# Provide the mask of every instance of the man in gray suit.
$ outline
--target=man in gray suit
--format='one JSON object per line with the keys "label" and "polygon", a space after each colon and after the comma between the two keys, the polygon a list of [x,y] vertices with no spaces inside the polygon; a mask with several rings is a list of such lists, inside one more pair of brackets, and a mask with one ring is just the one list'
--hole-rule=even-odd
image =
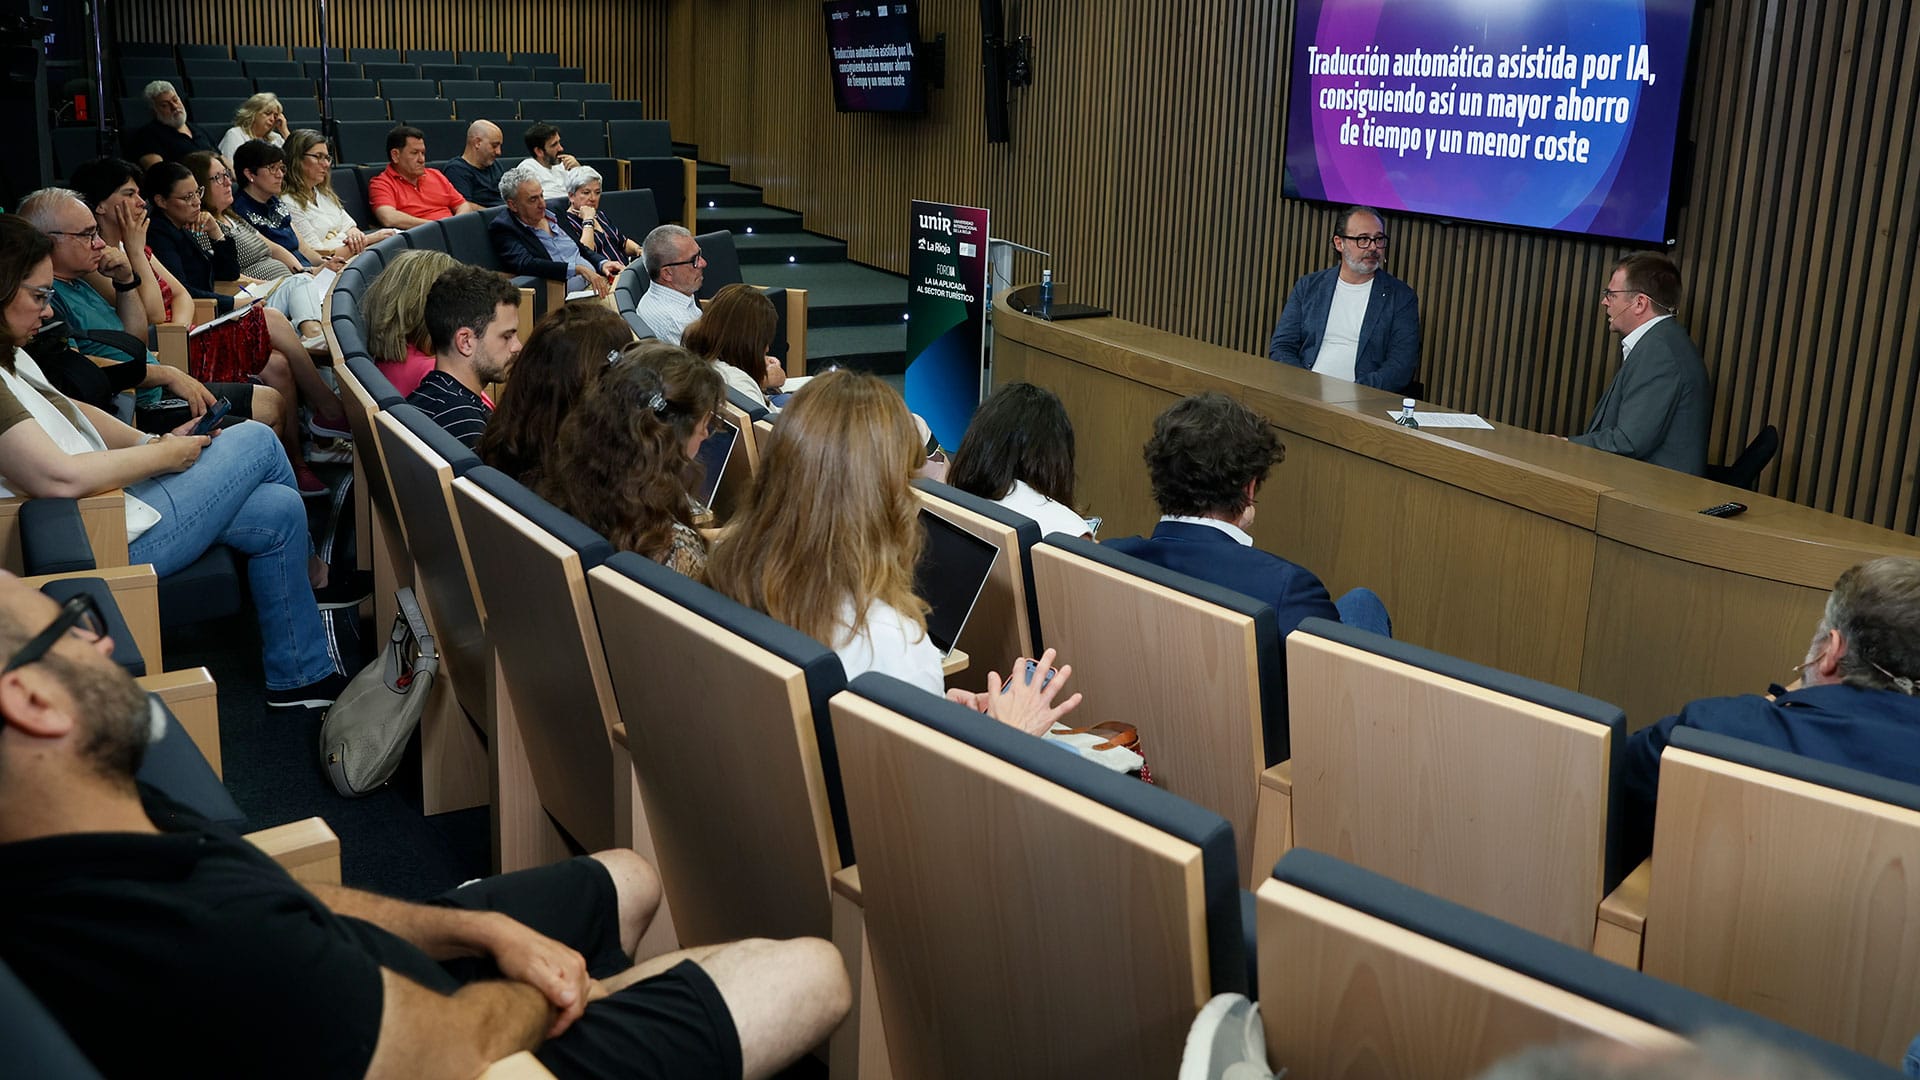
{"label": "man in gray suit", "polygon": [[1333,267],[1303,276],[1293,287],[1270,342],[1269,358],[1337,378],[1397,393],[1413,381],[1420,353],[1419,305],[1412,288],[1381,269],[1388,240],[1382,216],[1370,208],[1355,206],[1340,211],[1331,242],[1341,260]]}
{"label": "man in gray suit", "polygon": [[1712,402],[1710,384],[1701,356],[1673,314],[1681,285],[1677,266],[1664,255],[1643,252],[1618,261],[1601,299],[1612,330],[1622,334],[1623,364],[1597,407],[1585,433],[1571,437],[1572,442],[1695,475],[1704,474]]}

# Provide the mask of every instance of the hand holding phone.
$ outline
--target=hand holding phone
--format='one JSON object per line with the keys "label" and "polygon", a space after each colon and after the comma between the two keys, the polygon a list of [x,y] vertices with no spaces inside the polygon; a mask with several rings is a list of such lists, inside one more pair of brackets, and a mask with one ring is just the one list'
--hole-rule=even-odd
{"label": "hand holding phone", "polygon": [[196,436],[209,435],[230,412],[232,407],[231,400],[221,396],[201,417],[189,433]]}

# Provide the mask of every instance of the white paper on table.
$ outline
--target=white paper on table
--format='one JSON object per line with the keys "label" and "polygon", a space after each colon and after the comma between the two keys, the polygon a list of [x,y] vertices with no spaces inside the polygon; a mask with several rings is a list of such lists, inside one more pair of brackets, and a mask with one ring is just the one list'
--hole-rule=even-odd
{"label": "white paper on table", "polygon": [[251,309],[251,305],[237,299],[235,307],[227,313],[190,328],[188,332],[188,337],[199,336],[215,327],[245,316]]}
{"label": "white paper on table", "polygon": [[570,303],[575,301],[596,298],[598,294],[593,289],[589,288],[566,293],[565,301]]}
{"label": "white paper on table", "polygon": [[[1420,428],[1448,428],[1494,430],[1494,426],[1476,414],[1468,413],[1449,413],[1425,412],[1416,410],[1413,415]],[[1387,416],[1397,420],[1405,414],[1400,410],[1387,410]]]}

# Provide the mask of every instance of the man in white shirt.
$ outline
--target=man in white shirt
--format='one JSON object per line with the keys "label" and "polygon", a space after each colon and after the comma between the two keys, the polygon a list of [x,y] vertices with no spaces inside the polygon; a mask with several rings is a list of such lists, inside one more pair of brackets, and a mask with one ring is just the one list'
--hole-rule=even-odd
{"label": "man in white shirt", "polygon": [[1270,342],[1269,357],[1331,377],[1399,393],[1413,381],[1420,355],[1419,302],[1410,287],[1381,269],[1389,240],[1382,216],[1370,208],[1354,206],[1341,211],[1331,241],[1340,261],[1335,266],[1301,277],[1290,294]]}
{"label": "man in white shirt", "polygon": [[700,317],[701,311],[695,297],[703,282],[706,263],[697,241],[684,227],[669,224],[659,226],[649,233],[642,245],[643,257],[650,280],[649,288],[636,304],[636,312],[660,340],[679,346],[685,328]]}
{"label": "man in white shirt", "polygon": [[525,131],[524,140],[529,156],[522,164],[531,167],[541,183],[543,196],[550,199],[568,196],[568,175],[571,170],[579,167],[579,161],[565,151],[559,130],[550,123],[536,122]]}

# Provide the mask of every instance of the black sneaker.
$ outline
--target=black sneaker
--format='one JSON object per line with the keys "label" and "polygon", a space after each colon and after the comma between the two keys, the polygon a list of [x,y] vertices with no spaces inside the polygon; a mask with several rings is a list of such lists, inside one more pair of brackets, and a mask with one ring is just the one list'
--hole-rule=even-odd
{"label": "black sneaker", "polygon": [[372,595],[373,575],[367,571],[355,569],[348,571],[331,571],[329,585],[313,591],[318,608],[323,611],[355,607]]}
{"label": "black sneaker", "polygon": [[271,709],[303,709],[312,710],[329,708],[350,682],[345,675],[335,672],[313,683],[282,690],[267,689],[267,706]]}

